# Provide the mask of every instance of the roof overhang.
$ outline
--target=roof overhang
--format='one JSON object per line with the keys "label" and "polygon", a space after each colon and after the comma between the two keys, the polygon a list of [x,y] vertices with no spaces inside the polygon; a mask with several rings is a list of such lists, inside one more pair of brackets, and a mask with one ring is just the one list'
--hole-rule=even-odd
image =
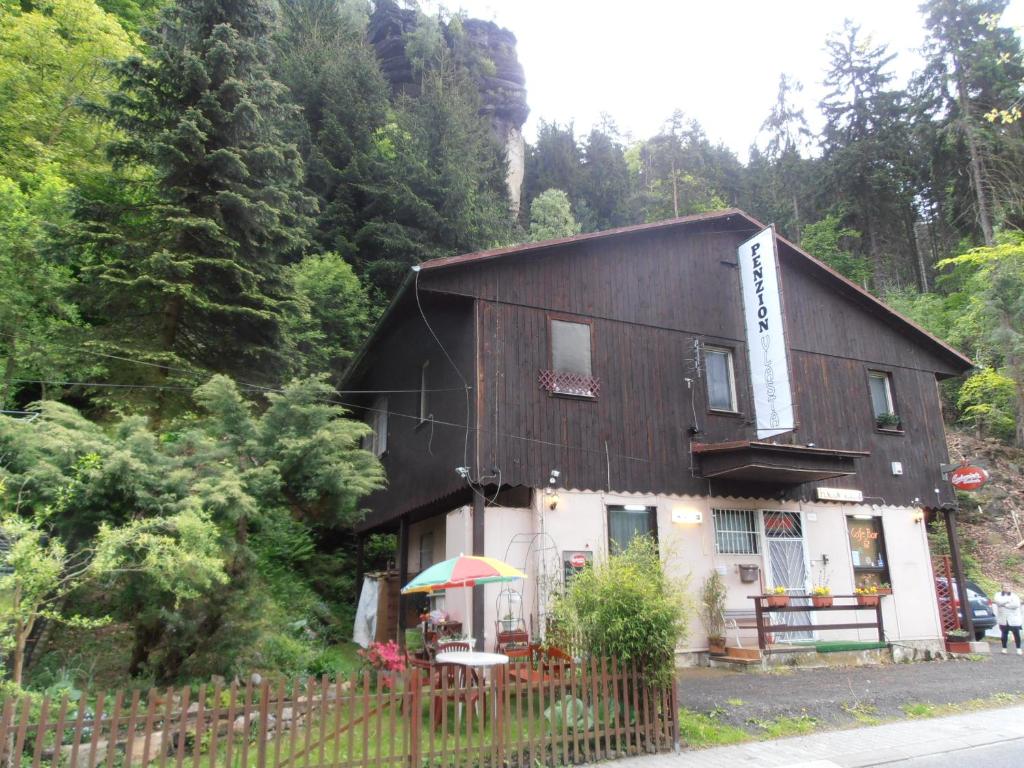
{"label": "roof overhang", "polygon": [[871,455],[866,451],[854,451],[753,441],[734,441],[714,444],[696,443],[692,446],[693,453],[699,457],[699,475],[705,478],[728,480],[784,487],[792,486],[856,474],[855,460]]}

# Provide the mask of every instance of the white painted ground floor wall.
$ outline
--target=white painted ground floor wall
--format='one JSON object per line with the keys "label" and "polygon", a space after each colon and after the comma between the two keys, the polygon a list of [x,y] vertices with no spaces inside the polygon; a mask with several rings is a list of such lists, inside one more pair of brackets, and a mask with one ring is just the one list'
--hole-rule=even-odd
{"label": "white painted ground floor wall", "polygon": [[[619,494],[559,489],[556,509],[549,509],[549,497],[538,491],[530,508],[486,507],[485,553],[525,569],[530,578],[514,587],[521,595],[524,616],[534,636],[541,623],[538,590],[562,580],[561,559],[564,551],[591,551],[596,562],[608,557],[608,505],[642,505],[656,507],[659,548],[669,574],[685,581],[693,599],[687,636],[679,650],[682,655],[707,651],[706,633],[698,617],[697,604],[702,581],[714,568],[723,572],[728,591],[727,611],[752,611],[750,596],[760,593],[760,582],[742,583],[738,565],[756,564],[766,579],[769,575],[763,527],[758,535],[758,554],[718,554],[712,509],[746,510],[761,511],[786,511],[801,515],[807,560],[808,588],[825,578],[833,594],[851,594],[856,586],[846,516],[869,515],[881,518],[893,594],[882,598],[886,640],[922,648],[941,649],[941,630],[926,532],[920,508],[827,502],[778,502],[760,499]],[[462,507],[410,527],[409,572],[419,572],[421,535],[430,532],[434,561],[472,551],[472,508]],[[499,614],[508,611],[508,590],[493,584],[476,588],[484,590],[484,648],[492,649]],[[470,590],[451,590],[436,602],[468,629],[472,624]],[[826,630],[817,634],[821,640],[875,640],[875,631],[870,630]],[[872,621],[874,610],[857,613],[829,612],[819,622]],[[672,523],[673,511],[701,512],[700,523]]]}

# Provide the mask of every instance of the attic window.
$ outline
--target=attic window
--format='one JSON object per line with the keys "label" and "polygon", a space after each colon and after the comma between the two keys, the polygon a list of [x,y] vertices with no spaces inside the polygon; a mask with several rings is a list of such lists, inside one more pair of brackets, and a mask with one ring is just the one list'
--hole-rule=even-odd
{"label": "attic window", "polygon": [[552,394],[594,399],[598,395],[600,383],[592,374],[592,326],[588,323],[551,319],[549,329],[551,369],[540,371],[539,380],[541,387]]}
{"label": "attic window", "polygon": [[362,439],[362,448],[371,452],[378,457],[382,456],[387,449],[388,415],[388,396],[378,396],[368,410],[365,420],[373,431]]}

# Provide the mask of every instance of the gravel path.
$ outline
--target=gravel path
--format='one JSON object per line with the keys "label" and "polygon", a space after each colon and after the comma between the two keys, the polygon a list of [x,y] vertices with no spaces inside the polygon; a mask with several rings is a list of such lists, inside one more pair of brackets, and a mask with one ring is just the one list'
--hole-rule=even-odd
{"label": "gravel path", "polygon": [[786,669],[776,672],[756,673],[704,668],[680,670],[679,706],[702,713],[712,713],[722,722],[749,729],[759,721],[771,720],[781,716],[815,718],[821,724],[835,727],[858,723],[848,708],[855,707],[860,713],[883,719],[906,716],[900,706],[913,703],[947,704],[988,697],[997,693],[1024,695],[1024,657],[999,654],[998,644],[993,644],[991,657],[978,660],[939,661],[821,669]]}

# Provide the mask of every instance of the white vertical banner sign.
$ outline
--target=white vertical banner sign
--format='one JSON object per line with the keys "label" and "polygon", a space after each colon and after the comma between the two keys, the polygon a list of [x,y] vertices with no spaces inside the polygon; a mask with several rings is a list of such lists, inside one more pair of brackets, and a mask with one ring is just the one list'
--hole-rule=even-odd
{"label": "white vertical banner sign", "polygon": [[792,430],[794,426],[793,398],[790,385],[787,346],[785,339],[774,231],[769,227],[738,247],[738,251],[748,351],[758,438],[762,439]]}

